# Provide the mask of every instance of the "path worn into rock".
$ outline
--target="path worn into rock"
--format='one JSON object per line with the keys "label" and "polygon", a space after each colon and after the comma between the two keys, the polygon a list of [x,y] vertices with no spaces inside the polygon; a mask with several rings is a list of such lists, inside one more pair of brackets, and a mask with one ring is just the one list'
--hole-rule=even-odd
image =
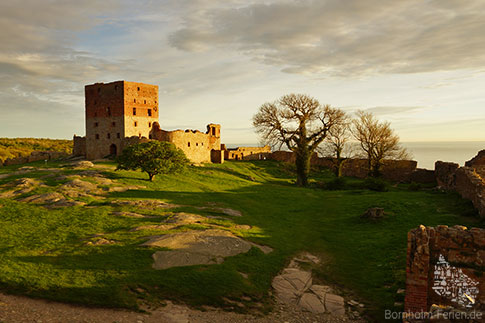
{"label": "path worn into rock", "polygon": [[353,320],[346,318],[340,318],[324,314],[318,314],[302,311],[298,308],[283,304],[276,304],[274,311],[267,315],[249,314],[239,314],[212,308],[202,311],[195,310],[183,305],[175,305],[170,302],[164,307],[147,311],[150,313],[141,313],[116,309],[93,308],[34,299],[21,296],[7,295],[0,293],[0,322],[11,323],[23,322],[54,323],[68,322],[73,323],[108,323],[112,322],[123,323],[129,322],[140,323],[256,323],[286,322],[291,323],[330,323],[347,322],[364,323],[363,319]]}

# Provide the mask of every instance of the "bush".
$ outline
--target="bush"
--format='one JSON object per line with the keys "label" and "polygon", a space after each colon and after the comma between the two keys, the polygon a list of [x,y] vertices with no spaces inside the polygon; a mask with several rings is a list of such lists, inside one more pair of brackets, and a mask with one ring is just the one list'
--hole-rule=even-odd
{"label": "bush", "polygon": [[41,138],[0,138],[0,164],[8,158],[25,157],[30,155],[34,151],[57,151],[62,152],[71,153],[73,144],[72,140],[43,139]]}
{"label": "bush", "polygon": [[389,191],[388,190],[388,183],[382,179],[378,178],[370,177],[368,178],[366,178],[364,182],[364,187],[370,190],[381,192]]}
{"label": "bush", "polygon": [[181,149],[176,148],[174,144],[168,142],[154,141],[150,141],[144,143],[136,144],[126,147],[120,156],[116,159],[118,163],[117,170],[135,170],[140,169],[149,175],[149,180],[153,181],[155,175],[175,173],[181,171],[189,162],[184,153]]}
{"label": "bush", "polygon": [[330,190],[344,190],[347,186],[346,180],[342,177],[337,177],[333,179],[325,183],[325,184],[324,188]]}
{"label": "bush", "polygon": [[280,162],[280,168],[283,173],[287,174],[292,175],[296,174],[296,168],[295,163],[285,162]]}
{"label": "bush", "polygon": [[408,188],[409,190],[414,191],[418,191],[422,188],[421,184],[413,182],[408,186]]}

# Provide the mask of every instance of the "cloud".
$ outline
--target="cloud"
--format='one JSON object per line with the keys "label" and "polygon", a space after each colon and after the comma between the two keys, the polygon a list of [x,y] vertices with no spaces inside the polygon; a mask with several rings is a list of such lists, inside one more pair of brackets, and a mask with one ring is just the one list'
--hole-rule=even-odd
{"label": "cloud", "polygon": [[262,63],[280,67],[283,72],[347,76],[394,73],[412,73],[473,68],[481,68],[485,62],[485,43],[482,38],[485,27],[485,4],[482,0],[458,1],[437,0],[433,1],[411,0],[406,1],[356,0],[342,1],[338,0],[316,1],[278,1],[271,3],[253,3],[245,6],[199,11],[186,17],[184,26],[170,35],[169,44],[183,51],[201,51],[213,48],[231,47]]}
{"label": "cloud", "polygon": [[424,109],[424,107],[420,107],[418,106],[414,107],[396,106],[391,106],[387,107],[378,107],[368,108],[364,111],[369,112],[374,114],[378,116],[387,116],[401,114],[407,114],[411,112],[416,112],[420,111]]}

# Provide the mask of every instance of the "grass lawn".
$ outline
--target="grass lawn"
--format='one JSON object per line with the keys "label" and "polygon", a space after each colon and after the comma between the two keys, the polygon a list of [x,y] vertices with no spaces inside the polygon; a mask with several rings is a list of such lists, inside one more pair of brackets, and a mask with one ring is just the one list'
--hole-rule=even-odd
{"label": "grass lawn", "polygon": [[[404,288],[407,232],[421,224],[432,226],[440,224],[485,227],[474,214],[471,204],[453,193],[445,193],[430,189],[413,191],[404,184],[391,188],[386,192],[377,192],[359,188],[359,180],[347,179],[355,188],[331,191],[318,188],[299,188],[292,185],[294,175],[280,164],[270,161],[230,162],[202,167],[191,167],[182,174],[158,176],[153,183],[146,180],[147,175],[139,172],[106,170],[103,175],[118,182],[146,187],[142,189],[111,193],[105,200],[85,199],[89,205],[54,210],[9,199],[0,199],[0,288],[4,291],[63,301],[105,306],[136,308],[138,298],[154,301],[166,299],[182,300],[193,305],[224,305],[223,297],[238,299],[243,296],[250,296],[256,301],[269,304],[268,294],[272,279],[296,253],[304,250],[322,257],[326,262],[314,272],[316,280],[336,286],[353,298],[365,303],[369,314],[377,320],[383,317],[383,309],[393,309],[394,302],[404,300],[395,294],[398,288]],[[221,265],[182,267],[156,271],[151,268],[154,249],[138,246],[156,232],[129,230],[143,224],[158,224],[171,210],[143,211],[157,218],[129,218],[110,215],[112,211],[133,209],[108,204],[109,199],[158,199],[183,206],[177,210],[207,215],[215,212],[192,208],[214,204],[242,211],[243,217],[229,217],[221,223],[251,241],[274,248],[273,253],[265,254],[255,247],[245,254],[227,258]],[[387,215],[381,222],[370,222],[359,217],[368,207],[383,207]],[[100,232],[119,243],[111,245],[87,246],[84,239]],[[334,176],[327,171],[313,172],[313,181],[330,181]],[[0,179],[0,185],[20,177],[40,177],[46,173],[35,172]],[[51,178],[45,180],[47,186],[38,189],[44,191],[54,190],[60,183]],[[247,224],[253,226],[251,230],[237,232],[233,224]],[[0,175],[13,171],[20,166],[0,168]],[[71,173],[75,171],[61,169],[61,173]],[[37,167],[43,167],[42,163],[33,163]],[[240,273],[249,275],[246,280]]]}

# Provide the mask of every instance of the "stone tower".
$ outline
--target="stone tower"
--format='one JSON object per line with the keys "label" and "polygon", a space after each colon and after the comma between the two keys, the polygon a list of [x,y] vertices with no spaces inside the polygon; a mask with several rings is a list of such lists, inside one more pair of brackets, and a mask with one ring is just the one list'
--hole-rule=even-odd
{"label": "stone tower", "polygon": [[159,115],[158,110],[158,86],[135,82],[119,81],[108,83],[97,83],[85,86],[86,154],[87,159],[98,159],[110,155],[117,155],[122,151],[123,138],[132,136],[149,138],[151,129],[154,122],[158,122]]}
{"label": "stone tower", "polygon": [[210,149],[219,150],[221,149],[220,139],[220,135],[221,127],[219,124],[214,124],[210,123],[212,124],[207,125],[207,132],[206,132],[209,136],[209,141]]}

